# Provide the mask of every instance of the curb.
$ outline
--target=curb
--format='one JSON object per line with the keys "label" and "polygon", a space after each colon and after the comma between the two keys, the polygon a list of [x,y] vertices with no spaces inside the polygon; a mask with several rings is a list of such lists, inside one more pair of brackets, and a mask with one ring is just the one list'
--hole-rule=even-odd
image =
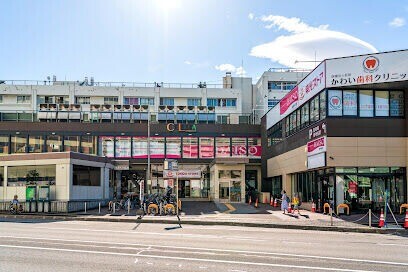
{"label": "curb", "polygon": [[[408,234],[408,230],[402,229],[390,229],[368,228],[366,227],[358,228],[335,226],[298,225],[294,225],[288,224],[288,225],[269,223],[230,222],[226,221],[206,221],[190,220],[180,220],[180,224],[197,225],[203,225],[212,226],[216,225],[229,226],[250,227],[267,228],[290,229],[303,230],[326,231],[343,232],[364,233],[387,234],[403,234],[404,236]],[[75,215],[16,215],[0,214],[0,219],[37,219],[44,220],[67,221],[71,221],[75,220],[80,221],[116,222],[146,223],[169,224],[178,224],[178,220],[164,219],[136,219],[125,217],[127,216],[107,217],[79,216]]]}

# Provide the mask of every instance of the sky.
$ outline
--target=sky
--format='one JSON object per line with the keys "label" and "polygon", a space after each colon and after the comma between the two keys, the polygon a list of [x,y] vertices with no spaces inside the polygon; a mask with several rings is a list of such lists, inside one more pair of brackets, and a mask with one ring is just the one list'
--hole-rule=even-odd
{"label": "sky", "polygon": [[29,1],[13,0],[1,0],[0,5],[0,80],[43,80],[55,74],[58,80],[81,80],[85,77],[93,77],[98,81],[197,83],[203,81],[216,84],[222,82],[222,78],[228,70],[235,76],[252,77],[254,82],[269,68],[287,67],[296,68],[314,68],[315,62],[327,58],[394,50],[408,49],[408,0],[391,1],[363,0],[320,1],[228,0],[110,0],[68,0],[33,0]]}

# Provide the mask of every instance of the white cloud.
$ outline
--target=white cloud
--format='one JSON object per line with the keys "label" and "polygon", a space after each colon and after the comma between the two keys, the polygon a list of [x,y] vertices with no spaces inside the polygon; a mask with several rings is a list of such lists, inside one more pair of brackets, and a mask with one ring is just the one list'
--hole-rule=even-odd
{"label": "white cloud", "polygon": [[248,19],[251,20],[253,20],[255,16],[254,15],[253,13],[249,13],[248,15]]}
{"label": "white cloud", "polygon": [[224,72],[230,72],[235,74],[238,76],[244,76],[246,73],[242,66],[238,67],[233,66],[235,65],[229,64],[220,64],[215,66],[215,69]]}
{"label": "white cloud", "polygon": [[[287,35],[281,35],[271,42],[256,46],[251,49],[250,55],[261,58],[268,58],[273,61],[289,67],[306,68],[314,68],[314,62],[300,62],[302,61],[314,61],[316,56],[317,60],[321,60],[329,58],[377,52],[376,48],[370,44],[362,40],[348,34],[342,32],[330,30],[328,25],[321,25],[317,27],[311,26],[304,22],[299,18],[294,17],[290,18],[282,16],[270,15],[261,17],[261,21],[268,23],[265,27],[269,29],[276,28],[278,31],[283,30],[290,33]],[[295,64],[296,59],[299,63]]]}
{"label": "white cloud", "polygon": [[396,17],[391,21],[389,22],[389,26],[394,27],[401,27],[405,25],[406,23],[405,19],[401,17]]}
{"label": "white cloud", "polygon": [[189,60],[185,60],[183,63],[186,65],[192,66],[194,68],[208,68],[210,66],[210,62],[208,61],[198,62],[194,62]]}
{"label": "white cloud", "polygon": [[185,63],[183,64],[189,65],[193,64],[189,61],[187,60],[183,62]]}

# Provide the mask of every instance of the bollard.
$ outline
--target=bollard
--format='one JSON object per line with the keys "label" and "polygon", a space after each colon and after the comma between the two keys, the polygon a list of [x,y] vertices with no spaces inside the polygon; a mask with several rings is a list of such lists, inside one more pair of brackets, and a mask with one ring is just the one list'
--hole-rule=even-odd
{"label": "bollard", "polygon": [[333,212],[331,206],[329,209],[331,220],[330,218],[331,224],[332,227],[333,225]]}
{"label": "bollard", "polygon": [[86,214],[87,212],[87,203],[86,201],[84,207],[85,207],[84,210]]}
{"label": "bollard", "polygon": [[372,226],[372,221],[371,223],[372,219],[371,208],[369,210],[369,228],[373,227]]}
{"label": "bollard", "polygon": [[113,204],[113,214],[115,214],[115,206],[116,206],[114,202]]}
{"label": "bollard", "polygon": [[99,201],[99,206],[98,204],[99,210],[99,215],[101,212],[101,203]]}
{"label": "bollard", "polygon": [[126,201],[128,202],[127,206],[128,210],[128,212],[127,212],[129,216],[130,212],[130,200]]}

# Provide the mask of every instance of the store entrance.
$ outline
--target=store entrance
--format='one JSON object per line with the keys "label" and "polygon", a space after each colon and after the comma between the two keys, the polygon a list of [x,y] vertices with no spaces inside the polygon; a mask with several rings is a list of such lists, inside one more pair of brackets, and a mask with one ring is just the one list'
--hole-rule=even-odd
{"label": "store entrance", "polygon": [[139,194],[139,182],[144,182],[146,175],[145,171],[131,170],[127,170],[129,171],[122,171],[121,174],[121,193],[120,198],[123,199],[124,197],[131,196],[138,196]]}

